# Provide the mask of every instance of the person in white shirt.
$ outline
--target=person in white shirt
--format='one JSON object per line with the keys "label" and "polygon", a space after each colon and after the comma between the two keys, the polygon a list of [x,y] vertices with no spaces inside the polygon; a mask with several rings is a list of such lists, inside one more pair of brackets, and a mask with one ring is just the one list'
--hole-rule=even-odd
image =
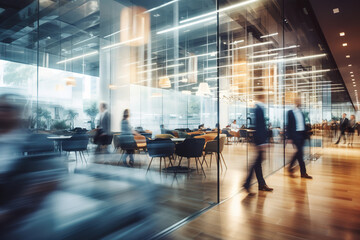
{"label": "person in white shirt", "polygon": [[301,99],[296,97],[295,102],[295,108],[289,111],[287,115],[288,115],[287,136],[290,142],[291,142],[295,145],[297,150],[292,159],[289,166],[288,171],[292,177],[294,171],[293,167],[297,159],[299,164],[300,168],[301,177],[303,178],[312,179],[312,177],[308,175],[306,171],[306,167],[303,158],[303,149],[306,137],[307,132],[306,134],[305,119],[303,114],[300,109],[301,105]]}
{"label": "person in white shirt", "polygon": [[237,121],[235,120],[231,123],[230,127],[232,132],[233,130],[235,132],[239,131],[240,128],[239,127],[237,124]]}

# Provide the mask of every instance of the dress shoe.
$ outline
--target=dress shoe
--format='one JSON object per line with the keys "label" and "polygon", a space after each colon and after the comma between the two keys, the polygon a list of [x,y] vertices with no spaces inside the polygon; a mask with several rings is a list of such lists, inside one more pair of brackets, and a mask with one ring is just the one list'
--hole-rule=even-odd
{"label": "dress shoe", "polygon": [[258,190],[259,189],[261,191],[273,191],[273,188],[268,187],[266,184],[262,186],[259,186]]}
{"label": "dress shoe", "polygon": [[302,173],[301,178],[312,179],[313,179],[313,177],[307,174],[303,174]]}

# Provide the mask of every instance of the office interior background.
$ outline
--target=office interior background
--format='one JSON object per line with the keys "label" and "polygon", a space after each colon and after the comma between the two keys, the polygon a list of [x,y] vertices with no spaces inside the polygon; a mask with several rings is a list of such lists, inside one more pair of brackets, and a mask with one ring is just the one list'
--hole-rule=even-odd
{"label": "office interior background", "polygon": [[[257,95],[266,95],[266,121],[271,137],[263,166],[264,175],[269,175],[282,168],[288,163],[293,153],[293,147],[285,142],[286,112],[293,107],[294,99],[300,96],[306,122],[312,128],[312,136],[305,146],[305,157],[309,160],[316,159],[336,141],[331,129],[331,124],[339,120],[342,113],[358,115],[359,102],[351,63],[346,64],[344,72],[339,68],[316,16],[317,4],[307,0],[165,0],[78,0],[74,1],[52,0],[24,0],[20,1],[0,1],[0,93],[18,93],[27,99],[27,128],[32,132],[64,135],[66,131],[76,128],[83,128],[90,132],[96,127],[99,119],[98,105],[102,102],[107,103],[111,119],[112,142],[107,147],[110,153],[94,154],[95,145],[90,141],[88,145],[89,155],[86,163],[80,164],[73,152],[66,161],[70,178],[86,174],[105,180],[93,172],[99,170],[103,174],[111,176],[119,170],[129,178],[140,179],[164,191],[158,194],[152,209],[159,222],[151,233],[158,234],[174,224],[235,195],[240,191],[248,168],[256,154],[252,141],[252,130],[254,126],[254,103]],[[115,137],[121,133],[121,123],[124,109],[130,109],[130,125],[150,139],[170,134],[177,138],[205,138],[206,142],[221,139],[215,155],[189,161],[190,171],[186,173],[167,172],[162,170],[159,159],[155,159],[147,172],[150,157],[146,151],[135,151],[135,168],[127,168],[118,163],[122,151],[116,147]],[[240,129],[237,136],[229,126],[235,120]],[[93,182],[81,182],[73,184],[86,187]],[[119,191],[105,184],[110,192]],[[198,131],[199,124],[204,126],[203,131]],[[102,234],[107,235],[113,233],[114,229]],[[150,191],[148,195],[156,194]]]}

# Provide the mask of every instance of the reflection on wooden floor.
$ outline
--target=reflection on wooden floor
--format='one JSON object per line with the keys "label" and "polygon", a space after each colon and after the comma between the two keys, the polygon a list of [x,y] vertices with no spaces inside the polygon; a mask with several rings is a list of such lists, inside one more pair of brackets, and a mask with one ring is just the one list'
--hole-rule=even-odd
{"label": "reflection on wooden floor", "polygon": [[[215,207],[171,234],[167,239],[360,239],[360,187],[359,183],[360,175],[360,149],[352,149],[341,147],[329,148],[324,151],[321,159],[307,165],[309,174],[315,176],[313,180],[288,177],[286,171],[282,169],[267,179],[268,184],[274,188],[274,192],[261,192],[252,197],[248,196],[243,192]],[[255,185],[253,190],[257,191]]]}
{"label": "reflection on wooden floor", "polygon": [[[261,194],[253,199],[245,199],[243,194],[238,195],[217,208],[217,211],[213,210],[205,214],[205,218],[198,223],[194,220],[196,231],[191,224],[174,234],[175,239],[182,237],[190,239],[194,238],[203,239],[207,237],[207,227],[217,226],[218,219],[223,219],[228,226],[220,226],[216,233],[219,239],[226,239],[230,236],[237,235],[246,237],[240,239],[252,238],[257,239],[253,234],[259,230],[257,228],[251,229],[248,224],[253,221],[260,221],[249,217],[264,214],[263,218],[268,220],[257,226],[266,226],[275,220],[274,224],[288,224],[287,220],[295,221],[298,216],[306,227],[310,213],[306,213],[309,207],[308,203],[306,188],[318,187],[314,191],[322,190],[335,194],[342,195],[341,191],[334,193],[329,182],[333,181],[330,174],[332,170],[326,170],[329,177],[321,176],[323,167],[322,162],[327,163],[328,159],[333,161],[337,152],[331,150],[331,157],[312,163],[309,167],[309,173],[315,177],[313,183],[304,182],[299,179],[290,179],[281,172],[270,176],[267,181],[270,186],[275,188],[275,192],[271,194]],[[163,190],[163,196],[156,205],[153,214],[158,221],[156,231],[159,232],[217,201],[217,168],[213,157],[212,167],[205,167],[206,179],[203,174],[194,171],[189,174],[179,174],[159,172],[159,161],[154,161],[150,170],[146,175],[146,179],[150,182],[161,185]],[[255,157],[256,153],[252,145],[243,142],[225,146],[223,153],[228,168],[220,172],[220,201],[236,195],[240,191],[247,172],[247,167]],[[264,176],[268,175],[283,167],[285,154],[286,162],[290,159],[294,151],[293,146],[288,144],[284,150],[283,144],[271,144],[267,151],[266,158],[263,164]],[[73,172],[75,168],[86,168],[95,164],[101,166],[114,165],[107,167],[116,168],[123,168],[122,164],[117,165],[121,155],[113,153],[109,154],[88,156],[89,164],[77,164],[73,161],[68,162],[69,171]],[[143,152],[135,155],[135,168],[130,169],[135,175],[144,176],[150,158]],[[352,148],[342,144],[338,146],[329,145],[334,149],[339,149],[340,154],[359,146],[360,138],[356,138],[356,145]],[[329,153],[328,148],[315,147],[311,148],[305,147],[307,155],[311,153]],[[233,206],[228,206],[224,216],[218,212],[232,202]],[[292,210],[291,214],[287,218],[287,212],[280,212],[282,206],[287,210]],[[356,169],[340,168],[336,171],[346,170],[350,173]],[[300,215],[296,215],[296,211],[301,207],[305,209]],[[237,228],[242,229],[245,235],[241,235]],[[285,232],[284,237],[280,236],[278,238],[288,239]],[[332,210],[328,209],[320,209],[325,212]],[[245,224],[243,230],[239,223]],[[341,156],[337,161],[341,164]],[[322,200],[320,192],[318,198]],[[295,202],[303,204],[297,206]],[[194,161],[192,167],[196,168]],[[328,167],[334,166],[332,162]],[[76,156],[70,155],[70,159]],[[188,165],[185,159],[184,165]],[[344,187],[339,185],[338,189]],[[346,189],[345,194],[349,195]],[[226,233],[231,235],[221,235]],[[235,228],[230,231],[231,227]]]}

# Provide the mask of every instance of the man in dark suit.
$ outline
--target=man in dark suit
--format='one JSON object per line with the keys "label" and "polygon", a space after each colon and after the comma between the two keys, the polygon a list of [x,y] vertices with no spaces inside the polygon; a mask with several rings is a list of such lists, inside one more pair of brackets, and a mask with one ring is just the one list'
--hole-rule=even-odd
{"label": "man in dark suit", "polygon": [[96,154],[97,153],[101,152],[101,146],[106,145],[108,138],[108,137],[111,133],[110,132],[110,114],[107,109],[108,108],[106,103],[102,102],[99,106],[100,114],[99,122],[97,127],[95,136],[94,137],[94,143],[98,144],[98,146],[96,150]]}
{"label": "man in dark suit", "polygon": [[257,157],[254,162],[250,168],[247,178],[243,186],[250,195],[250,185],[253,173],[255,172],[258,183],[258,189],[261,191],[272,191],[272,188],[268,187],[263,176],[262,170],[262,166],[263,156],[266,149],[267,141],[267,131],[265,122],[264,111],[264,103],[265,97],[262,92],[260,95],[256,95],[258,102],[255,109],[255,125],[256,131],[254,135],[254,140],[256,145],[257,151]]}
{"label": "man in dark suit", "polygon": [[342,117],[340,121],[340,135],[337,142],[334,144],[339,144],[340,141],[342,136],[344,137],[344,144],[346,144],[346,139],[345,132],[349,124],[349,120],[346,117],[346,113],[343,113]]}
{"label": "man in dark suit", "polygon": [[300,109],[301,105],[301,99],[296,97],[295,102],[295,108],[289,111],[287,115],[288,119],[287,132],[288,139],[295,145],[297,150],[292,159],[289,166],[288,170],[292,177],[294,171],[293,167],[297,159],[299,164],[300,168],[301,177],[303,178],[312,179],[312,177],[308,175],[306,171],[306,167],[303,158],[303,149],[306,137],[306,128],[304,115]]}

